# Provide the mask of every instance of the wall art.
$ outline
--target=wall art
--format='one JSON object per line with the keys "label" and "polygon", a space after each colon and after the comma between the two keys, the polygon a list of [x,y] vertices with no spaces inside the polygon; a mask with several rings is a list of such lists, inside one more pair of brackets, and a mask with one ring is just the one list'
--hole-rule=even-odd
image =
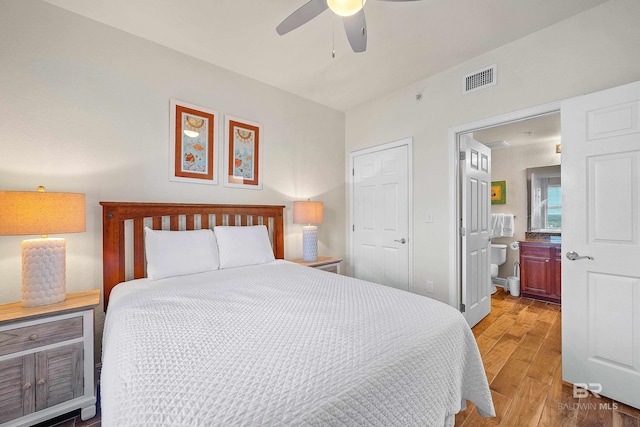
{"label": "wall art", "polygon": [[225,146],[224,169],[224,186],[231,187],[250,189],[262,189],[262,126],[258,123],[225,115]]}
{"label": "wall art", "polygon": [[491,184],[491,204],[506,204],[506,181],[493,181]]}
{"label": "wall art", "polygon": [[171,99],[170,106],[170,151],[169,180],[174,181],[207,184],[217,184],[217,172],[216,161],[217,161],[215,136],[217,131],[217,111]]}

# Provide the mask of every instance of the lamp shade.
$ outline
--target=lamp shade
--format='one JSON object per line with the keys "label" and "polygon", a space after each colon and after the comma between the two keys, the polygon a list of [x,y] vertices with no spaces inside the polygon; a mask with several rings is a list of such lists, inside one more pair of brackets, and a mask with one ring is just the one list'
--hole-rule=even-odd
{"label": "lamp shade", "polygon": [[316,224],[321,224],[323,221],[323,202],[316,202],[308,200],[309,201],[293,201],[293,223]]}
{"label": "lamp shade", "polygon": [[86,231],[86,218],[85,195],[80,193],[60,193],[39,191],[35,192],[7,191],[0,191],[0,235],[39,235],[80,232]]}

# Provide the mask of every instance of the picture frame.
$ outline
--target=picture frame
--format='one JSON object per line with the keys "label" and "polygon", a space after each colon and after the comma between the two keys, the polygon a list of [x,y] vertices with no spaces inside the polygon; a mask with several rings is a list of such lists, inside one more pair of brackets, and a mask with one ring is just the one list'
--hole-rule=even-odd
{"label": "picture frame", "polygon": [[217,151],[216,137],[218,129],[217,119],[218,111],[180,101],[172,98],[170,104],[169,181],[185,182],[214,185],[218,184]]}
{"label": "picture frame", "polygon": [[262,124],[247,120],[225,115],[225,131],[224,178],[224,186],[229,187],[262,190],[262,170],[263,148],[262,139]]}
{"label": "picture frame", "polygon": [[506,181],[491,181],[491,204],[506,204]]}

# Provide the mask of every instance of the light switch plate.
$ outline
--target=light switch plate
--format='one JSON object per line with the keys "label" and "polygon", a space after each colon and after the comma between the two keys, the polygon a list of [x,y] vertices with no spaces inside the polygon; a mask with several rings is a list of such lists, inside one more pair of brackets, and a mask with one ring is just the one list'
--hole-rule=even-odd
{"label": "light switch plate", "polygon": [[426,214],[426,222],[429,223],[433,223],[434,221],[434,211],[432,210],[428,210]]}
{"label": "light switch plate", "polygon": [[427,281],[426,284],[426,292],[429,293],[434,293],[434,282],[432,281]]}

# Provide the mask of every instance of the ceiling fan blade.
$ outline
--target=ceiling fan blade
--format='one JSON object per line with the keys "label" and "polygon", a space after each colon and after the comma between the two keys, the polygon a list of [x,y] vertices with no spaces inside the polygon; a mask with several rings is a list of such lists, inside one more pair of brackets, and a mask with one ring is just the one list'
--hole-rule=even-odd
{"label": "ceiling fan blade", "polygon": [[350,44],[354,52],[362,52],[366,51],[367,39],[366,20],[363,8],[355,14],[347,17],[343,17],[343,22],[346,34]]}
{"label": "ceiling fan blade", "polygon": [[295,29],[313,19],[328,8],[326,0],[310,0],[286,18],[277,26],[276,30],[279,35],[283,35]]}

